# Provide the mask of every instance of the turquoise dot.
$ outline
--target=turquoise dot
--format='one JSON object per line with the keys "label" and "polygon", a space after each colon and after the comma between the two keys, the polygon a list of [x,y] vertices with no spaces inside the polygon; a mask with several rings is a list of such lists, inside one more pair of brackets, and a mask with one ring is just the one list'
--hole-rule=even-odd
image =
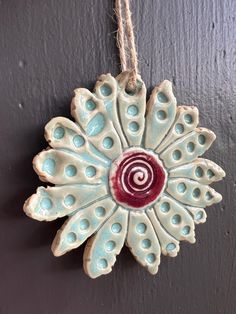
{"label": "turquoise dot", "polygon": [[165,111],[161,110],[160,109],[157,113],[157,118],[160,120],[165,120],[167,117],[167,115]]}
{"label": "turquoise dot", "polygon": [[181,216],[177,214],[173,216],[171,220],[173,224],[176,224],[174,225],[179,224],[180,224],[181,220]]}
{"label": "turquoise dot", "polygon": [[96,105],[94,101],[90,99],[91,100],[87,100],[85,105],[87,110],[89,111],[93,111],[96,107]]}
{"label": "turquoise dot", "polygon": [[147,228],[145,224],[143,223],[139,223],[136,227],[136,231],[141,234],[144,234],[145,233]]}
{"label": "turquoise dot", "polygon": [[154,254],[152,253],[148,254],[146,257],[146,261],[151,264],[155,262],[156,258]]}
{"label": "turquoise dot", "polygon": [[87,135],[91,136],[95,136],[101,133],[105,127],[106,121],[104,115],[100,113],[97,113],[89,122],[87,125],[86,130]]}
{"label": "turquoise dot", "polygon": [[51,209],[52,207],[52,201],[48,198],[43,198],[40,204],[42,209],[47,210]]}
{"label": "turquoise dot", "polygon": [[182,134],[184,132],[184,128],[183,124],[177,123],[175,127],[175,132],[178,134]]}
{"label": "turquoise dot", "polygon": [[192,124],[193,120],[192,116],[190,114],[186,114],[184,117],[185,122],[189,124]]}
{"label": "turquoise dot", "polygon": [[193,142],[189,142],[187,145],[187,148],[188,152],[192,153],[193,152],[195,148],[195,144]]}
{"label": "turquoise dot", "polygon": [[76,234],[73,232],[71,232],[67,234],[67,242],[71,244],[75,242],[77,237],[76,238]]}
{"label": "turquoise dot", "polygon": [[215,175],[213,171],[209,169],[207,171],[207,175],[210,179]]}
{"label": "turquoise dot", "polygon": [[105,208],[100,206],[96,208],[95,209],[95,215],[98,217],[104,217],[106,212]]}
{"label": "turquoise dot", "polygon": [[173,243],[169,243],[166,247],[166,250],[169,251],[173,251],[176,247],[177,246]]}
{"label": "turquoise dot", "polygon": [[54,131],[54,138],[59,139],[63,138],[65,134],[65,132],[64,128],[60,127],[57,127]]}
{"label": "turquoise dot", "polygon": [[89,166],[87,167],[85,172],[87,177],[91,178],[95,176],[96,174],[96,168],[92,166]]}
{"label": "turquoise dot", "polygon": [[206,137],[202,134],[198,136],[198,142],[202,145],[204,145],[206,141]]}
{"label": "turquoise dot", "polygon": [[108,267],[108,263],[106,259],[100,259],[98,262],[98,267],[102,269],[106,269]]}
{"label": "turquoise dot", "polygon": [[142,239],[141,246],[146,249],[147,249],[151,247],[151,241],[148,239],[144,239],[143,241]]}
{"label": "turquoise dot", "polygon": [[89,228],[89,224],[90,225],[88,220],[86,219],[82,219],[80,222],[80,229],[82,230],[86,230]]}
{"label": "turquoise dot", "polygon": [[170,204],[167,202],[163,202],[160,206],[160,210],[165,213],[167,213],[170,209]]}
{"label": "turquoise dot", "polygon": [[50,158],[46,159],[43,163],[42,170],[46,172],[50,175],[54,175],[55,173],[56,163],[54,159]]}
{"label": "turquoise dot", "polygon": [[110,149],[113,145],[114,142],[112,138],[110,137],[106,137],[105,139],[104,137],[103,143],[103,147],[107,149]]}
{"label": "turquoise dot", "polygon": [[135,105],[131,105],[129,106],[127,111],[129,115],[134,116],[138,115],[139,111],[138,107]]}
{"label": "turquoise dot", "polygon": [[208,191],[209,192],[206,192],[205,196],[207,200],[211,200],[213,198],[212,194]]}
{"label": "turquoise dot", "polygon": [[187,235],[190,233],[190,227],[188,226],[184,226],[182,229],[181,233],[186,236]]}
{"label": "turquoise dot", "polygon": [[178,161],[179,160],[181,159],[182,155],[181,151],[179,150],[175,150],[172,155],[174,160]]}
{"label": "turquoise dot", "polygon": [[85,141],[85,139],[80,135],[76,135],[75,137],[74,135],[73,142],[75,146],[76,147],[78,148],[84,145]]}
{"label": "turquoise dot", "polygon": [[202,211],[198,211],[196,215],[196,218],[198,221],[202,219],[203,217],[203,212]]}
{"label": "turquoise dot", "polygon": [[108,241],[105,245],[106,250],[110,252],[114,250],[116,246],[116,243],[115,242],[111,240],[112,241]]}
{"label": "turquoise dot", "polygon": [[112,91],[112,90],[109,85],[105,84],[101,86],[100,90],[103,96],[107,96],[111,95]]}
{"label": "turquoise dot", "polygon": [[77,174],[77,170],[75,166],[71,165],[70,165],[66,167],[65,172],[68,177],[73,177]]}
{"label": "turquoise dot", "polygon": [[163,92],[159,92],[157,97],[159,102],[166,103],[170,100],[168,98]]}
{"label": "turquoise dot", "polygon": [[201,192],[199,188],[195,188],[192,193],[195,198],[199,198],[201,193]]}
{"label": "turquoise dot", "polygon": [[122,228],[121,224],[117,223],[114,223],[111,228],[112,232],[115,233],[120,233],[122,229]]}
{"label": "turquoise dot", "polygon": [[65,197],[64,204],[67,206],[72,206],[75,202],[75,197],[72,195],[68,195]]}
{"label": "turquoise dot", "polygon": [[202,168],[201,167],[197,167],[195,171],[195,175],[199,178],[203,177],[203,175],[204,173]]}
{"label": "turquoise dot", "polygon": [[139,124],[136,122],[134,121],[129,124],[129,129],[133,132],[137,132],[139,129]]}
{"label": "turquoise dot", "polygon": [[179,193],[184,193],[186,191],[186,187],[185,183],[182,182],[177,185],[177,189]]}

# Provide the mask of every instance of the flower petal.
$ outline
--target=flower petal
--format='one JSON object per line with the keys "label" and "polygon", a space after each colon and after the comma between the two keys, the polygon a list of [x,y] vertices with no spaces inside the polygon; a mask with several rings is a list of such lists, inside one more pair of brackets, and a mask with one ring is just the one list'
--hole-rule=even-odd
{"label": "flower petal", "polygon": [[204,209],[203,208],[199,208],[195,207],[186,206],[186,209],[189,211],[193,218],[195,223],[198,224],[207,222],[206,221],[207,215]]}
{"label": "flower petal", "polygon": [[111,216],[97,233],[87,242],[86,247],[84,253],[84,270],[91,278],[95,278],[103,274],[111,273],[112,267],[116,260],[116,255],[118,255],[123,247],[126,236],[127,231],[128,217],[128,211],[120,207],[119,207],[115,213]]}
{"label": "flower petal", "polygon": [[213,182],[220,181],[224,176],[225,178],[225,173],[223,169],[212,161],[205,159],[199,158],[194,161],[194,162],[180,166],[169,171],[169,177],[180,177],[192,179],[204,184],[210,184]]}
{"label": "flower petal", "polygon": [[123,72],[116,78],[119,84],[118,101],[118,107],[119,115],[124,133],[130,147],[131,146],[140,146],[144,130],[145,122],[145,118],[144,118],[146,107],[146,87],[140,76],[138,78],[136,91],[128,93],[126,89],[130,76],[130,72]]}
{"label": "flower petal", "polygon": [[41,221],[45,220],[47,221],[51,221],[64,216],[69,215],[80,208],[88,205],[100,198],[105,196],[107,192],[105,185],[101,184],[102,185],[73,185],[50,187],[45,188],[41,187],[38,188],[36,194],[34,194],[29,198],[26,201],[24,205],[24,210],[26,214],[32,218]]}
{"label": "flower petal", "polygon": [[130,249],[135,258],[142,266],[146,267],[151,274],[156,274],[158,270],[158,267],[160,263],[160,257],[161,251],[158,239],[151,223],[147,216],[144,212],[134,212],[130,211],[130,215],[128,228],[128,232],[126,240],[126,244]]}
{"label": "flower petal", "polygon": [[51,147],[56,148],[62,148],[71,150],[80,154],[84,159],[89,160],[93,155],[92,159],[97,160],[98,163],[101,163],[106,166],[110,166],[110,161],[102,154],[97,151],[88,141],[85,135],[77,124],[66,118],[62,117],[56,117],[51,120],[45,127],[45,138],[49,143]]}
{"label": "flower petal", "polygon": [[159,86],[155,87],[153,91],[147,104],[146,128],[145,137],[145,148],[156,149],[163,139],[169,130],[169,129],[174,121],[176,113],[176,99],[173,94],[172,89],[172,85],[170,81],[164,80]]}
{"label": "flower petal", "polygon": [[101,183],[103,179],[104,181],[108,170],[103,167],[92,157],[88,160],[84,159],[81,155],[67,151],[51,149],[40,152],[34,159],[33,162],[33,166],[36,172],[39,176],[42,181],[46,181],[50,182],[54,184],[70,184],[77,183],[92,184],[96,184]]}
{"label": "flower petal", "polygon": [[151,209],[147,211],[147,214],[149,218],[150,219],[156,233],[160,243],[162,254],[174,257],[178,254],[179,250],[179,241],[178,241],[167,232],[160,223],[153,209]]}
{"label": "flower petal", "polygon": [[[114,102],[107,100],[98,98],[97,95],[92,93],[86,89],[80,88],[75,90],[75,96],[72,100],[71,109],[71,114],[83,129],[87,136],[90,142],[100,151],[106,156],[112,160],[118,157],[122,152],[122,148],[120,139],[118,135],[111,119],[113,116],[109,111],[110,106],[112,106]],[[104,95],[105,98],[109,97],[116,98],[117,96],[117,86],[109,85],[105,82],[100,88],[100,95]]]}
{"label": "flower petal", "polygon": [[197,108],[198,107],[190,106],[178,106],[177,109],[175,120],[174,124],[172,126],[167,135],[162,142],[158,147],[156,150],[159,153],[169,145],[176,140],[181,137],[185,135],[191,131],[195,129],[199,122],[199,112]]}
{"label": "flower petal", "polygon": [[175,179],[169,179],[167,185],[167,192],[177,200],[184,204],[192,206],[203,207],[212,205],[213,203],[217,203],[222,200],[222,196],[213,189],[206,185],[204,185],[192,180],[183,178],[179,178]]}
{"label": "flower petal", "polygon": [[154,205],[155,212],[163,227],[175,238],[180,241],[183,240],[187,241],[191,243],[195,243],[195,234],[194,230],[195,228],[194,223],[192,218],[185,208],[168,196],[164,195],[157,204]]}
{"label": "flower petal", "polygon": [[60,256],[64,254],[69,251],[78,247],[99,228],[106,219],[111,216],[116,208],[115,202],[109,197],[105,199],[98,201],[87,207],[79,211],[68,219],[57,233],[52,244],[52,251],[55,256]]}
{"label": "flower petal", "polygon": [[216,138],[215,134],[211,131],[207,129],[203,128],[197,128],[192,132],[179,139],[168,147],[167,149],[162,152],[160,156],[164,163],[167,168],[171,168],[187,163],[191,162],[204,153],[211,145]]}

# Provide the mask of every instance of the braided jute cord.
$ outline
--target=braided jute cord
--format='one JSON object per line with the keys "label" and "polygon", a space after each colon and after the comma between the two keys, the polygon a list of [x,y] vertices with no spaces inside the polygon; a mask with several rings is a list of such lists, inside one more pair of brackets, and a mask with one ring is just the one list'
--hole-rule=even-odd
{"label": "braided jute cord", "polygon": [[115,10],[117,21],[118,26],[117,37],[117,45],[119,49],[120,58],[122,71],[130,71],[130,76],[129,81],[126,89],[132,91],[136,89],[136,84],[138,72],[138,63],[137,52],[135,44],[135,40],[133,27],[131,15],[130,6],[129,0],[115,0]]}

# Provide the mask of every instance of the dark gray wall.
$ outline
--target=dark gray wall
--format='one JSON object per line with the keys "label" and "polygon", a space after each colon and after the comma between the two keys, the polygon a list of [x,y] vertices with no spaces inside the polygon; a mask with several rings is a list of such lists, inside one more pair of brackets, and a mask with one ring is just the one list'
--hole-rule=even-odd
{"label": "dark gray wall", "polygon": [[54,258],[50,250],[51,241],[62,222],[41,223],[28,219],[22,212],[23,201],[41,184],[31,166],[32,157],[47,145],[43,137],[43,127],[50,118],[59,115],[69,117],[70,101],[74,88],[79,87],[91,88],[99,74],[110,72],[114,75],[119,74],[119,60],[115,42],[115,25],[113,21],[113,0],[1,0],[0,5],[0,118],[1,161],[0,218],[0,314],[13,314],[136,313],[186,314],[193,313],[236,313],[235,299],[236,287],[236,208],[235,204],[236,168],[235,126],[236,118],[236,0],[134,0],[132,7],[142,76],[149,89],[165,78],[173,80],[175,93],[180,104],[197,104],[201,113],[201,125],[209,127],[216,133],[218,138],[206,156],[223,166],[229,176],[221,183],[216,185],[216,189],[225,196],[222,203],[207,209],[208,219],[207,224],[197,227],[197,243],[192,246],[182,243],[180,255],[174,259],[163,257],[158,275],[153,277],[136,263],[127,249],[123,249],[111,274],[96,280],[89,279],[82,271],[82,247],[60,258]]}

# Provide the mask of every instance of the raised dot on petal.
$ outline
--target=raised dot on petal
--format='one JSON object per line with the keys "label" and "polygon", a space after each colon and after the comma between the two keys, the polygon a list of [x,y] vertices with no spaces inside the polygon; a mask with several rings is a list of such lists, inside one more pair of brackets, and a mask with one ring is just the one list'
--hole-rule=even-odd
{"label": "raised dot on petal", "polygon": [[48,210],[52,208],[52,201],[48,198],[43,198],[40,203],[41,208],[45,210]]}
{"label": "raised dot on petal", "polygon": [[177,123],[175,127],[175,132],[178,134],[182,134],[184,132],[184,128],[183,124],[179,123]]}
{"label": "raised dot on petal", "polygon": [[149,239],[146,239],[142,240],[141,244],[142,248],[147,249],[151,247],[151,241]]}
{"label": "raised dot on petal", "polygon": [[76,238],[76,234],[73,232],[69,232],[67,235],[66,240],[67,238],[67,242],[71,244],[75,242],[77,237]]}
{"label": "raised dot on petal", "polygon": [[195,148],[195,144],[193,142],[189,142],[187,145],[187,148],[188,152],[192,153],[193,152]]}
{"label": "raised dot on petal", "polygon": [[210,179],[215,175],[213,171],[209,169],[207,171],[207,175]]}
{"label": "raised dot on petal", "polygon": [[73,142],[75,146],[76,147],[78,148],[84,145],[85,141],[85,139],[80,135],[76,135],[75,137],[74,135]]}
{"label": "raised dot on petal", "polygon": [[134,116],[138,115],[139,111],[138,107],[135,105],[130,105],[127,110],[127,112],[130,116]]}
{"label": "raised dot on petal", "polygon": [[179,160],[181,159],[182,155],[181,151],[179,150],[175,150],[172,155],[174,160],[178,161]]}
{"label": "raised dot on petal", "polygon": [[165,111],[163,110],[159,110],[157,113],[157,118],[160,120],[165,120],[167,117],[167,115]]}
{"label": "raised dot on petal", "polygon": [[103,96],[107,96],[111,95],[112,91],[111,87],[107,84],[103,84],[105,85],[102,85],[100,89],[101,93]]}
{"label": "raised dot on petal", "polygon": [[184,193],[186,191],[186,187],[187,188],[185,183],[182,182],[177,185],[177,189],[179,193]]}
{"label": "raised dot on petal", "polygon": [[169,243],[166,247],[166,250],[169,251],[173,251],[176,247],[177,246],[173,243]]}
{"label": "raised dot on petal", "polygon": [[144,234],[146,232],[146,228],[147,228],[145,224],[143,223],[139,223],[136,227],[136,231],[141,234]]}
{"label": "raised dot on petal", "polygon": [[95,176],[96,174],[96,168],[92,166],[88,166],[85,171],[87,177],[91,178]]}
{"label": "raised dot on petal", "polygon": [[77,174],[77,170],[75,166],[71,165],[68,165],[65,170],[66,175],[69,177],[73,177]]}
{"label": "raised dot on petal", "polygon": [[83,230],[87,230],[89,228],[90,224],[88,220],[89,219],[83,219],[81,220],[79,226],[80,224],[80,229]]}
{"label": "raised dot on petal", "polygon": [[169,101],[167,96],[162,92],[159,92],[157,96],[159,102],[166,103]]}
{"label": "raised dot on petal", "polygon": [[192,115],[188,114],[187,113],[184,117],[185,122],[188,124],[192,124],[193,123],[193,119]]}
{"label": "raised dot on petal", "polygon": [[67,206],[72,206],[75,202],[76,199],[75,198],[73,195],[70,194],[66,196],[64,200],[64,204]]}
{"label": "raised dot on petal", "polygon": [[87,100],[85,104],[86,109],[89,111],[93,111],[96,107],[96,106],[95,102],[91,99],[89,100]]}
{"label": "raised dot on petal", "polygon": [[108,263],[106,259],[100,259],[97,263],[98,267],[102,269],[106,269],[108,265]]}
{"label": "raised dot on petal", "polygon": [[109,252],[113,251],[115,249],[116,245],[117,244],[113,241],[112,240],[108,241],[105,245],[106,250]]}
{"label": "raised dot on petal", "polygon": [[160,206],[160,210],[165,213],[167,213],[170,209],[170,204],[167,202],[163,202]]}
{"label": "raised dot on petal", "polygon": [[122,228],[121,224],[117,223],[114,223],[111,228],[112,232],[115,233],[120,233],[122,229]]}
{"label": "raised dot on petal", "polygon": [[137,132],[139,129],[139,124],[136,122],[134,121],[130,123],[128,127],[129,127],[129,130],[133,132]]}
{"label": "raised dot on petal", "polygon": [[212,194],[208,191],[209,192],[206,192],[205,196],[207,200],[211,200],[213,198]]}
{"label": "raised dot on petal", "polygon": [[203,177],[204,173],[202,168],[198,166],[195,170],[195,174],[198,178]]}
{"label": "raised dot on petal", "polygon": [[54,175],[55,173],[56,164],[55,160],[51,158],[47,158],[43,163],[42,170],[46,172],[50,175]]}
{"label": "raised dot on petal", "polygon": [[195,188],[192,193],[193,195],[193,197],[198,198],[200,197],[201,192],[199,188]]}
{"label": "raised dot on petal", "polygon": [[204,145],[206,141],[206,137],[202,134],[201,133],[198,137],[198,142],[202,145]]}
{"label": "raised dot on petal", "polygon": [[106,137],[105,139],[104,137],[103,143],[103,147],[107,149],[109,149],[113,146],[114,142],[112,138],[110,137]]}
{"label": "raised dot on petal", "polygon": [[203,211],[198,211],[196,215],[196,219],[199,220],[201,220],[203,217]]}
{"label": "raised dot on petal", "polygon": [[190,227],[188,226],[184,226],[182,229],[181,233],[186,236],[187,235],[190,233]]}
{"label": "raised dot on petal", "polygon": [[98,217],[104,217],[106,212],[105,208],[101,206],[97,207],[95,209],[95,215]]}
{"label": "raised dot on petal", "polygon": [[156,258],[154,254],[153,253],[149,253],[146,257],[146,261],[151,264],[155,262]]}
{"label": "raised dot on petal", "polygon": [[171,220],[173,224],[176,224],[174,225],[179,224],[180,224],[181,220],[181,216],[177,214],[173,216]]}
{"label": "raised dot on petal", "polygon": [[57,127],[54,131],[54,135],[53,133],[54,138],[59,139],[63,138],[65,134],[65,132],[64,128],[60,127]]}

